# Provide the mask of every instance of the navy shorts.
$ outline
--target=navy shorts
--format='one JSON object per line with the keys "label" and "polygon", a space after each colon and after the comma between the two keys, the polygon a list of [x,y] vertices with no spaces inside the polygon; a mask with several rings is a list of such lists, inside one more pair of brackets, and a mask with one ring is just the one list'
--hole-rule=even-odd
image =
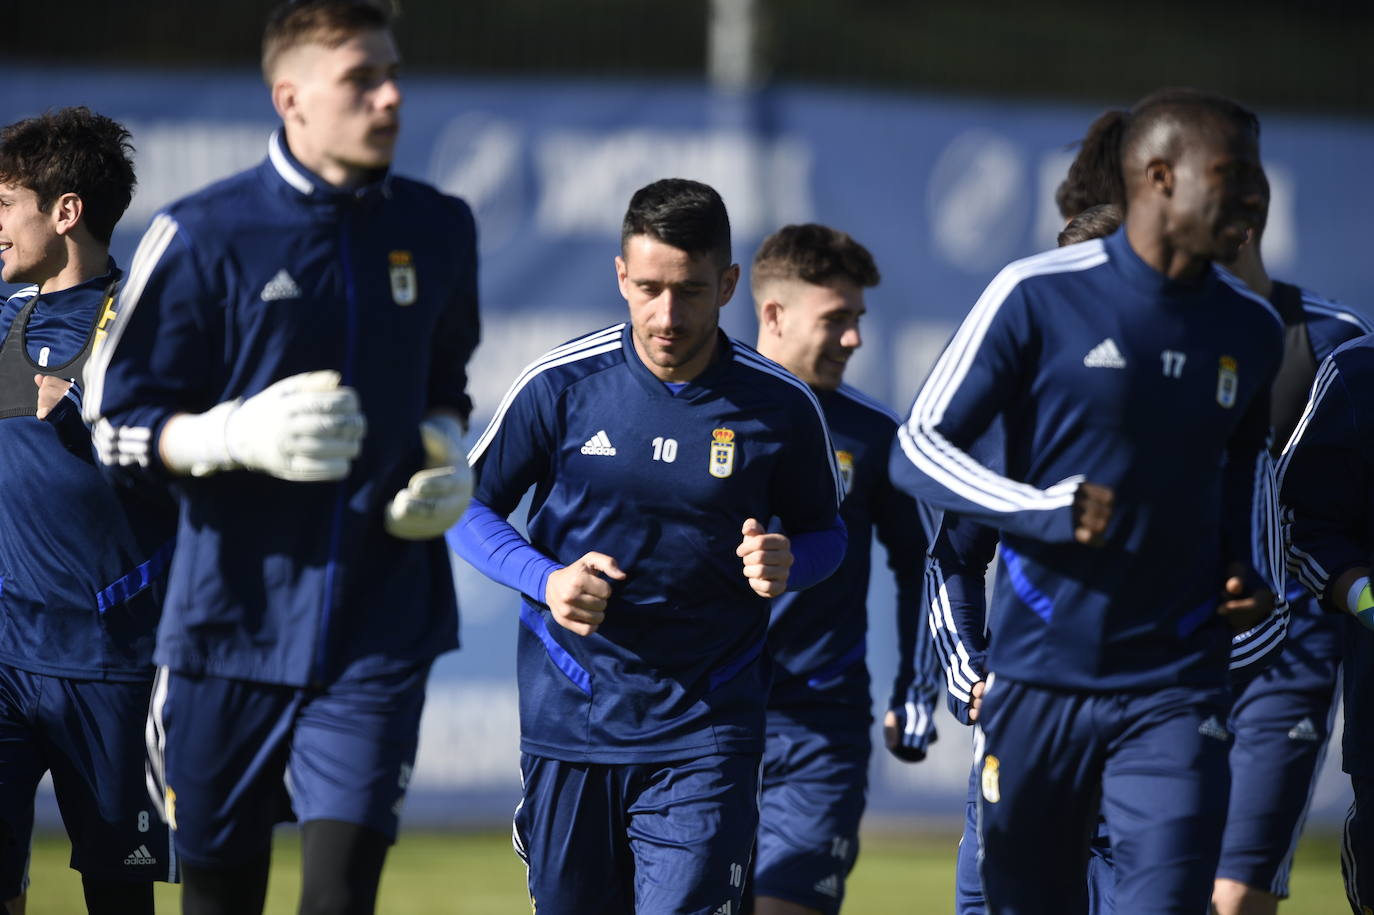
{"label": "navy shorts", "polygon": [[839,724],[834,713],[818,715],[769,713],[763,766],[760,814],[752,895],[781,899],[832,915],[840,910],[846,879],[857,858],[859,843],[858,828],[865,807],[871,742],[867,714],[855,713]]}
{"label": "navy shorts", "polygon": [[0,824],[0,899],[10,899],[25,891],[35,794],[44,772],[51,771],[58,806],[72,844],[71,867],[94,879],[131,882],[176,881],[177,871],[165,828],[149,798],[145,783],[143,735],[151,684],[76,680],[37,674],[0,664]]}
{"label": "navy shorts", "polygon": [[758,756],[718,755],[668,763],[616,764],[573,763],[522,753],[521,764],[524,793],[514,817],[515,849],[528,866],[528,889],[538,915],[665,915],[709,915],[738,912],[757,822]]}
{"label": "navy shorts", "polygon": [[1282,658],[1245,687],[1233,707],[1230,724],[1235,739],[1230,755],[1232,779],[1231,797],[1217,877],[1230,879],[1287,899],[1292,860],[1326,751],[1333,722],[1338,661],[1330,659],[1319,674],[1311,664],[1301,666],[1296,677]]}
{"label": "navy shorts", "polygon": [[1115,908],[1135,914],[1207,910],[1218,860],[1229,792],[1229,733],[1225,728],[1229,699],[1226,690],[1173,687],[1138,693],[1093,693],[1043,688],[1002,678],[990,678],[980,717],[979,816],[983,888],[990,910],[1003,915],[1054,914],[1086,910],[1088,897],[1087,862],[1099,812],[1105,820],[1113,853]]}
{"label": "navy shorts", "polygon": [[[981,883],[977,820],[979,781],[979,769],[975,766],[970,773],[964,833],[958,847],[955,878],[955,915],[984,915],[987,910]],[[1092,841],[1087,869],[1087,901],[1086,915],[1111,915],[1115,912],[1114,895],[1115,878],[1113,873],[1110,842],[1105,823],[1099,818],[1097,829]]]}
{"label": "navy shorts", "polygon": [[274,824],[289,820],[336,820],[368,827],[394,840],[415,757],[429,663],[401,671],[356,679],[340,679],[323,688],[303,688],[159,671],[151,708],[149,759],[150,780],[160,787],[178,855],[195,866],[228,867],[255,858],[269,848]]}

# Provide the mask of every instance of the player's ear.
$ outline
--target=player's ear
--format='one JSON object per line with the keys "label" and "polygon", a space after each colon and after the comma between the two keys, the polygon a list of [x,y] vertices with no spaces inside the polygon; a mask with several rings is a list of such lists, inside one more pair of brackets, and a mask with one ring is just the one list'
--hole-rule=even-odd
{"label": "player's ear", "polygon": [[84,203],[79,195],[69,192],[59,196],[51,210],[55,229],[58,235],[67,235],[79,224],[84,211]]}
{"label": "player's ear", "polygon": [[1171,164],[1161,159],[1152,159],[1146,166],[1146,179],[1148,184],[1163,196],[1171,197],[1174,185],[1174,176]]}
{"label": "player's ear", "polygon": [[760,304],[758,316],[760,326],[763,331],[774,336],[781,336],[780,324],[782,311],[784,306],[774,298],[767,298]]}
{"label": "player's ear", "polygon": [[721,274],[720,307],[725,306],[731,299],[737,287],[741,272],[739,264],[732,264]]}
{"label": "player's ear", "polygon": [[617,255],[614,260],[617,284],[622,295],[627,301],[629,300],[628,275],[628,269],[625,261],[622,256]]}
{"label": "player's ear", "polygon": [[271,90],[271,97],[274,108],[284,123],[294,120],[299,121],[300,115],[298,108],[298,90],[295,83],[287,79],[279,79],[273,82]]}

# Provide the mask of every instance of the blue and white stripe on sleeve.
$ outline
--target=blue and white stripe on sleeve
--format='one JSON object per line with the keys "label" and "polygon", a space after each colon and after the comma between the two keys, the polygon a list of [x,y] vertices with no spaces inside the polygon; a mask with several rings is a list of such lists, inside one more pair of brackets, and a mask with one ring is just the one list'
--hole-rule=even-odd
{"label": "blue and white stripe on sleeve", "polygon": [[103,341],[98,342],[85,366],[82,379],[84,388],[83,419],[90,425],[101,419],[105,374],[121,338],[139,302],[151,276],[179,229],[177,222],[167,213],[159,213],[153,220],[140,242],[119,292],[115,309],[116,315]]}
{"label": "blue and white stripe on sleeve", "polygon": [[[1276,470],[1276,488],[1281,489],[1296,445],[1300,442],[1313,416],[1339,374],[1334,359],[1329,356],[1318,369],[1308,402],[1292,434],[1279,459]],[[1330,578],[1329,572],[1310,554],[1296,546],[1288,532],[1292,522],[1291,513],[1285,511],[1281,519],[1283,530],[1282,542],[1286,544],[1286,568],[1295,575],[1307,590],[1314,594],[1324,594]]]}
{"label": "blue and white stripe on sleeve", "polygon": [[619,349],[622,345],[621,337],[625,324],[620,323],[573,340],[552,349],[525,367],[504,395],[487,427],[467,455],[468,465],[475,465],[495,437],[506,415],[519,393],[538,375],[553,368]]}
{"label": "blue and white stripe on sleeve", "polygon": [[908,420],[899,428],[898,437],[903,453],[920,472],[951,493],[988,513],[1007,514],[1026,511],[1048,511],[1070,506],[1082,477],[1075,476],[1043,489],[1002,476],[978,462],[939,432],[945,413],[969,373],[990,328],[1002,305],[1021,282],[1033,276],[1087,270],[1107,262],[1108,254],[1098,240],[1043,253],[1007,266],[988,286],[933,369],[917,397]]}
{"label": "blue and white stripe on sleeve", "polygon": [[1364,316],[1332,300],[1322,297],[1305,289],[1301,293],[1302,308],[1309,317],[1322,316],[1349,323],[1357,332],[1356,336],[1374,333],[1374,323]]}
{"label": "blue and white stripe on sleeve", "polygon": [[986,675],[973,667],[969,650],[962,640],[955,622],[944,571],[938,559],[927,556],[925,576],[925,590],[931,641],[937,651],[941,665],[945,671],[946,689],[954,698],[966,704],[971,702],[971,688]]}

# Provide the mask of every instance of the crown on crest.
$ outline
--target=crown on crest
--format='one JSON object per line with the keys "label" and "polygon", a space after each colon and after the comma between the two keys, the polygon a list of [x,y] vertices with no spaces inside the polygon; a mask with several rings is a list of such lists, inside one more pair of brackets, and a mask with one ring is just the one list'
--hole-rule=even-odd
{"label": "crown on crest", "polygon": [[735,435],[733,430],[726,428],[719,428],[712,431],[712,435],[715,442],[719,444],[724,444],[731,443]]}

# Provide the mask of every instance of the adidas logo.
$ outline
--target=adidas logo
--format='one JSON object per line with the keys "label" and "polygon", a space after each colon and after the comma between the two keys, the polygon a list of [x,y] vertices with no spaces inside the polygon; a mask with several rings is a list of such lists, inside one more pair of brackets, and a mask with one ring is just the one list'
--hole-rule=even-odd
{"label": "adidas logo", "polygon": [[157,864],[157,860],[146,847],[146,845],[141,845],[124,859],[124,865],[137,866],[153,865]]}
{"label": "adidas logo", "polygon": [[603,456],[615,456],[617,452],[616,448],[612,445],[604,429],[598,432],[582,446],[581,451],[582,455]]}
{"label": "adidas logo", "polygon": [[1224,741],[1229,741],[1230,737],[1229,732],[1216,716],[1211,716],[1198,727],[1198,733],[1204,736]]}
{"label": "adidas logo", "polygon": [[1109,337],[1097,345],[1084,357],[1083,364],[1090,368],[1109,368],[1122,369],[1126,368],[1127,363],[1113,339]]}
{"label": "adidas logo", "polygon": [[263,289],[260,295],[261,300],[265,302],[297,298],[301,297],[301,290],[285,268],[281,268],[272,278]]}
{"label": "adidas logo", "polygon": [[712,915],[733,915],[734,910],[732,902],[728,901],[713,911]]}
{"label": "adidas logo", "polygon": [[841,886],[839,875],[833,874],[814,884],[814,890],[832,898],[839,898]]}
{"label": "adidas logo", "polygon": [[1319,740],[1319,735],[1313,723],[1310,718],[1306,717],[1300,721],[1289,731],[1287,735],[1290,740],[1315,741]]}

